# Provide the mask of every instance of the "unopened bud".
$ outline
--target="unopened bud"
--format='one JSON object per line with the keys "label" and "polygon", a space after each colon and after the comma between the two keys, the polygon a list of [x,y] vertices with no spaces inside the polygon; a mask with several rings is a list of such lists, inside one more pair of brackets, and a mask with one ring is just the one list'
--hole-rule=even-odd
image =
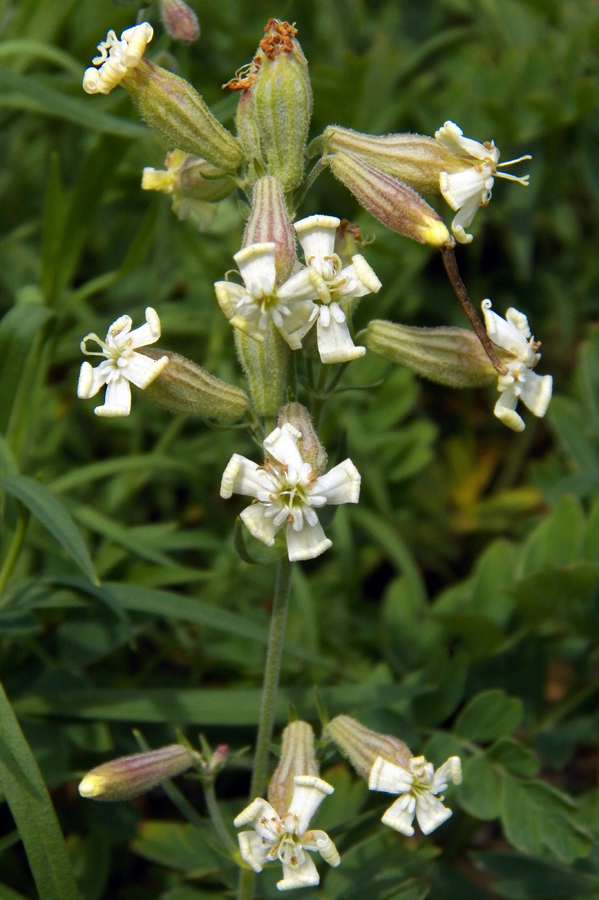
{"label": "unopened bud", "polygon": [[435,382],[455,388],[479,387],[496,381],[497,373],[476,335],[471,331],[456,327],[423,328],[403,325],[381,320],[371,320],[362,338],[368,350],[391,361],[405,366],[419,375]]}
{"label": "unopened bud", "polygon": [[238,357],[247,379],[256,413],[262,417],[271,418],[276,416],[283,402],[286,378],[289,348],[272,322],[270,322],[263,332],[263,341],[259,342],[239,329],[234,328],[234,338]]}
{"label": "unopened bud", "polygon": [[178,744],[174,744],[159,749],[116,759],[96,767],[86,774],[79,786],[79,792],[84,798],[109,801],[129,800],[155,787],[163,781],[181,774],[191,767],[197,754]]}
{"label": "unopened bud", "polygon": [[[248,397],[242,390],[215,377],[199,366],[182,356],[170,351],[146,347],[137,351],[153,359],[167,356],[169,361],[163,371],[145,390],[145,396],[156,404],[176,413],[201,416],[219,420],[236,420],[243,416],[248,406]],[[166,378],[167,368],[169,372]]]}
{"label": "unopened bud", "polygon": [[240,137],[247,157],[257,159],[267,172],[281,180],[285,193],[298,187],[303,177],[306,145],[312,110],[312,92],[305,57],[296,38],[296,29],[288,23],[271,18],[265,29],[265,36],[260,43],[254,59],[242,76],[232,80],[227,86],[244,92],[238,112],[237,120]]}
{"label": "unopened bud", "polygon": [[165,138],[168,143],[188,153],[201,157],[226,172],[234,172],[242,162],[243,154],[238,141],[212,114],[198,92],[182,78],[143,59],[134,69],[130,69],[121,83],[130,93],[141,115],[149,125]]}
{"label": "unopened bud", "polygon": [[333,173],[351,192],[361,205],[388,228],[423,244],[428,243],[439,248],[449,241],[449,233],[440,216],[424,201],[420,195],[393,176],[382,171],[354,154],[339,151],[330,158],[330,166]]}
{"label": "unopened bud", "polygon": [[282,284],[290,274],[296,259],[295,238],[285,200],[282,184],[277,178],[267,175],[257,180],[254,186],[252,200],[252,210],[245,229],[242,246],[246,247],[256,243],[275,242],[276,284]]}
{"label": "unopened bud", "polygon": [[327,461],[327,452],[320,442],[315,430],[309,413],[306,407],[299,403],[290,403],[280,409],[277,426],[282,427],[285,423],[289,423],[300,432],[301,436],[297,445],[303,461],[309,463],[315,476],[319,476],[325,472]]}
{"label": "unopened bud", "polygon": [[199,38],[200,30],[198,19],[194,10],[183,0],[160,0],[160,14],[163,26],[167,32],[173,39],[188,43],[193,42]]}
{"label": "unopened bud", "polygon": [[[433,138],[417,134],[401,133],[378,136],[362,133],[338,126],[328,126],[324,134],[325,153],[344,151],[356,155],[386,173],[396,177],[420,193],[440,193],[440,171],[454,172],[459,164],[455,153]],[[466,164],[462,164],[459,168],[466,168]]]}
{"label": "unopened bud", "polygon": [[229,752],[229,748],[227,744],[223,744],[218,746],[212,755],[209,764],[209,770],[211,775],[215,775],[223,769],[227,760]]}
{"label": "unopened bud", "polygon": [[358,773],[368,781],[371,769],[377,757],[381,757],[387,761],[409,770],[409,761],[413,755],[407,745],[398,738],[373,731],[367,728],[355,719],[345,715],[340,715],[332,719],[326,727],[324,734],[333,740],[343,755],[347,757]]}
{"label": "unopened bud", "polygon": [[314,748],[314,733],[312,728],[306,721],[298,720],[289,724],[282,733],[282,743],[279,763],[270,781],[268,789],[268,799],[275,811],[281,816],[289,809],[293,793],[295,776],[318,776],[319,771]]}

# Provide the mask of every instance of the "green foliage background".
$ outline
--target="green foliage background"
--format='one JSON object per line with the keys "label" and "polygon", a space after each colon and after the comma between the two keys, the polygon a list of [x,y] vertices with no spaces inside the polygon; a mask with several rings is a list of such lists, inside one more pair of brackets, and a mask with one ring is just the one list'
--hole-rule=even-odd
{"label": "green foliage background", "polygon": [[[545,422],[530,420],[523,435],[508,433],[492,415],[494,390],[458,393],[426,384],[369,356],[351,367],[325,414],[322,436],[332,461],[349,454],[364,477],[360,505],[339,508],[329,528],[335,549],[295,573],[277,724],[287,720],[287,703],[316,724],[315,684],[329,713],[349,712],[371,727],[396,734],[438,765],[451,752],[462,756],[466,778],[447,798],[455,816],[429,839],[405,840],[377,823],[384,806],[328,747],[322,773],[337,789],[317,820],[338,841],[343,865],[323,873],[322,898],[571,898],[599,897],[597,758],[599,671],[599,252],[599,8],[594,0],[325,0],[280,3],[261,0],[206,0],[196,4],[203,36],[192,48],[173,46],[159,27],[150,54],[167,52],[229,127],[237,98],[219,88],[252,55],[269,16],[296,21],[315,89],[313,136],[332,122],[370,132],[413,131],[431,134],[448,118],[477,140],[496,140],[504,159],[532,152],[528,190],[497,181],[492,203],[476,216],[474,242],[458,254],[474,302],[490,296],[498,313],[513,305],[527,313],[544,349],[540,372],[554,374],[556,394]],[[255,454],[244,433],[170,416],[137,395],[129,419],[99,420],[75,394],[82,335],[105,330],[124,311],[140,324],[146,304],[157,308],[164,326],[160,345],[189,356],[223,379],[242,384],[229,329],[212,292],[240,245],[242,222],[236,203],[225,201],[210,232],[203,234],[171,215],[168,198],[140,192],[142,166],[161,166],[166,148],[138,121],[124,91],[90,98],[80,90],[82,72],[107,30],[132,25],[136,9],[104,0],[0,1],[0,386],[2,554],[0,565],[0,674],[33,757],[4,698],[0,704],[0,776],[23,846],[6,803],[0,812],[0,899],[35,895],[24,844],[42,897],[206,900],[232,890],[236,875],[205,822],[188,824],[160,790],[131,804],[98,805],[78,798],[75,779],[111,756],[135,751],[134,726],[153,747],[173,741],[176,728],[238,749],[254,741],[273,578],[272,566],[248,566],[234,552],[231,533],[240,502],[219,500],[220,475],[232,451]],[[358,309],[358,328],[374,316],[419,325],[465,324],[434,251],[402,240],[361,212],[344,190],[325,173],[301,210],[349,217],[376,240],[364,251],[385,286]],[[250,763],[247,753],[222,775],[217,786],[230,819],[245,805]],[[35,759],[53,798],[72,860],[75,888]],[[184,780],[182,790],[203,811],[198,783]],[[273,872],[260,880],[259,895],[275,897]]]}

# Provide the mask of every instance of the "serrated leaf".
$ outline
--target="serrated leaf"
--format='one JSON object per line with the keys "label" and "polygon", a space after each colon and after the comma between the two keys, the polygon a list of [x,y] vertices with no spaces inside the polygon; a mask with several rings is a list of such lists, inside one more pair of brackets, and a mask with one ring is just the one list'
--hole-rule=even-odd
{"label": "serrated leaf", "polygon": [[31,513],[59,542],[74,561],[94,584],[98,586],[99,582],[86,546],[80,533],[72,518],[60,501],[46,488],[27,476],[13,475],[0,479],[0,487],[20,501]]}
{"label": "serrated leaf", "polygon": [[460,713],[453,727],[456,733],[471,740],[488,741],[510,734],[518,728],[522,721],[523,715],[522,701],[518,698],[510,698],[503,691],[496,688],[480,693],[470,700],[466,706]]}

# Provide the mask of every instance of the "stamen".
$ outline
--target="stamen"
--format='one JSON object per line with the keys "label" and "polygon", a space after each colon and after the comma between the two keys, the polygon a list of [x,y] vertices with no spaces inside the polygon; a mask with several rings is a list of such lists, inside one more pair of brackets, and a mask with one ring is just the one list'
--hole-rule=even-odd
{"label": "stamen", "polygon": [[524,186],[529,186],[529,179],[530,175],[528,174],[522,177],[518,177],[508,173],[496,172],[495,177],[504,179],[509,180],[515,181]]}
{"label": "stamen", "polygon": [[531,160],[533,156],[529,155],[525,155],[518,158],[506,161],[502,163],[497,163],[496,168],[506,167],[513,165],[522,161]]}

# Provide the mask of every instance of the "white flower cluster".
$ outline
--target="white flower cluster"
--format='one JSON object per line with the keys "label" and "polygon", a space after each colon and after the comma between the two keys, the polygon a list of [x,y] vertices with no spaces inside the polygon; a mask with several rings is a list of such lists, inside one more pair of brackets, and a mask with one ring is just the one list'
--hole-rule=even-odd
{"label": "white flower cluster", "polygon": [[92,59],[93,66],[100,68],[89,67],[85,70],[83,80],[83,89],[90,94],[102,93],[107,94],[120,83],[130,69],[136,68],[144,54],[147,45],[153,38],[153,28],[147,21],[122,31],[120,41],[113,30],[108,31],[106,40],[97,45],[100,55]]}
{"label": "white flower cluster", "polygon": [[[131,332],[132,319],[127,315],[122,316],[111,325],[104,342],[94,333],[87,334],[81,342],[81,350],[85,355],[104,357],[104,361],[94,369],[87,361],[81,364],[77,393],[79,398],[91,398],[106,384],[105,404],[94,409],[96,415],[104,417],[119,417],[129,415],[131,406],[131,383],[144,390],[162,371],[169,361],[166,355],[156,361],[134,350],[156,342],[161,334],[160,320],[155,310],[149,306],[145,311],[147,323]],[[86,343],[92,339],[102,348],[100,353],[88,351]]]}
{"label": "white flower cluster", "polygon": [[280,817],[266,800],[258,797],[234,819],[236,828],[249,824],[254,830],[239,833],[238,837],[242,859],[256,872],[261,872],[264,864],[278,859],[283,865],[283,879],[277,883],[277,888],[281,891],[320,884],[319,874],[313,861],[306,851],[319,853],[328,864],[334,867],[339,866],[340,858],[334,843],[324,831],[307,829],[316,811],[326,796],[334,792],[334,788],[316,776],[295,776],[293,780],[294,786],[291,803],[287,812]]}
{"label": "white flower cluster", "polygon": [[465,228],[470,225],[478,208],[487,205],[490,199],[495,177],[516,181],[524,186],[528,185],[529,176],[517,177],[510,174],[498,171],[499,168],[509,166],[524,160],[531,159],[528,155],[499,164],[500,151],[493,142],[480,143],[464,137],[461,129],[454,122],[448,121],[435,134],[436,140],[457,156],[463,158],[464,166],[462,171],[450,173],[440,172],[440,190],[446,201],[457,214],[452,221],[452,231],[457,241],[467,244],[473,240],[472,235],[466,233]]}
{"label": "white flower cluster", "polygon": [[491,310],[491,300],[485,299],[482,304],[487,332],[496,349],[501,360],[507,366],[508,374],[498,376],[498,389],[501,394],[493,413],[506,425],[517,433],[525,429],[525,422],[515,410],[519,399],[538,417],[543,417],[547,410],[552,394],[553,381],[551,375],[540,376],[533,371],[542,355],[537,352],[540,345],[531,334],[527,318],[524,314],[513,308],[508,309],[505,320]]}
{"label": "white flower cluster", "polygon": [[348,458],[323,475],[315,476],[309,463],[303,461],[297,445],[302,433],[288,423],[270,433],[263,443],[267,456],[263,466],[237,454],[233,455],[223,474],[220,491],[221,497],[228,499],[234,493],[252,496],[256,500],[240,513],[240,517],[252,535],[268,546],[273,546],[277,534],[284,526],[289,560],[294,561],[316,558],[333,544],[325,535],[315,510],[327,504],[358,503],[361,478],[353,463]]}
{"label": "white flower cluster", "polygon": [[435,772],[434,767],[422,756],[410,758],[409,770],[389,762],[380,757],[375,760],[369,778],[369,789],[394,794],[401,795],[385,813],[382,818],[383,823],[408,836],[415,834],[412,824],[415,815],[423,833],[427,835],[444,823],[453,813],[442,804],[443,797],[438,796],[446,789],[450,780],[455,784],[460,784],[462,779],[461,763],[458,756],[451,757]]}
{"label": "white flower cluster", "polygon": [[263,340],[264,331],[271,320],[291,349],[298,350],[309,330],[316,324],[318,348],[323,363],[347,362],[363,355],[366,348],[354,346],[346,316],[357,298],[380,291],[381,283],[362,255],[354,255],[350,264],[344,267],[335,251],[335,235],[341,220],[331,216],[315,215],[295,223],[294,227],[305,255],[306,265],[278,287],[275,283],[275,244],[270,242],[251,244],[234,255],[245,286],[225,281],[216,282],[215,289],[219,304],[232,325],[259,341]]}

